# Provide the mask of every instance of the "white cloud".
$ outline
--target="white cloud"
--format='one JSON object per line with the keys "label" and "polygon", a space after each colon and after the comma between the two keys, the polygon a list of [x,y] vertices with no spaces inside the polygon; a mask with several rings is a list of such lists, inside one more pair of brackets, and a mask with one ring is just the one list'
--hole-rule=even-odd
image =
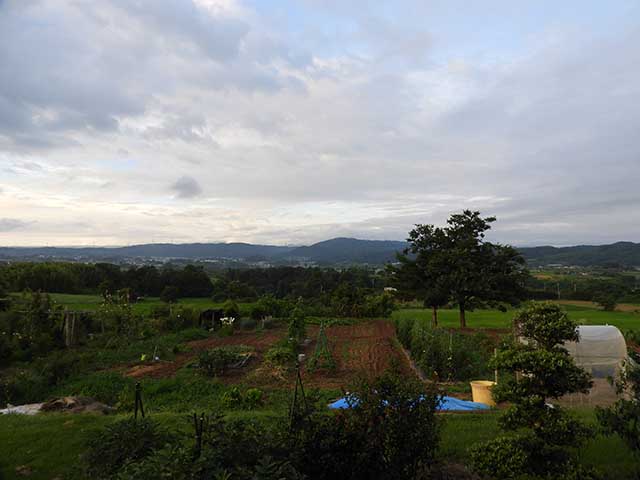
{"label": "white cloud", "polygon": [[[402,239],[415,222],[442,222],[450,212],[471,206],[498,216],[495,237],[520,244],[603,242],[624,239],[639,241],[640,199],[635,183],[640,176],[638,127],[640,91],[640,29],[616,21],[602,34],[578,33],[547,16],[552,28],[531,26],[521,17],[527,33],[510,32],[516,46],[499,52],[475,43],[464,43],[435,7],[410,3],[388,12],[349,2],[307,2],[263,11],[235,0],[66,2],[61,0],[11,1],[0,4],[0,208],[7,219],[23,219],[27,228],[5,228],[0,244],[128,243],[164,240],[185,241],[232,240],[286,243],[308,242],[339,235]],[[497,2],[512,17],[516,14],[505,4]]]}

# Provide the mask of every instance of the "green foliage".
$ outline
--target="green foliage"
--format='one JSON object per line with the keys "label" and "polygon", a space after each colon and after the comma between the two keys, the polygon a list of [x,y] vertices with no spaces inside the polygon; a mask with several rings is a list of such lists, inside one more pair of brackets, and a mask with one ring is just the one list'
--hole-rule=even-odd
{"label": "green foliage", "polygon": [[472,462],[476,471],[491,478],[514,478],[514,472],[536,478],[546,478],[550,475],[567,476],[577,475],[578,469],[575,449],[583,444],[593,432],[559,406],[550,406],[545,402],[550,398],[558,398],[568,393],[587,392],[591,385],[590,376],[576,365],[562,344],[566,341],[578,340],[577,327],[557,305],[546,303],[534,303],[519,312],[514,319],[514,329],[525,339],[527,343],[514,342],[504,346],[492,362],[493,366],[509,373],[493,390],[494,400],[511,402],[511,407],[505,411],[500,420],[503,430],[519,432],[517,436],[501,437],[474,448],[472,452]]}
{"label": "green foliage", "polygon": [[241,391],[239,387],[233,386],[229,390],[225,391],[222,397],[222,404],[226,407],[232,409],[243,409],[252,410],[259,407],[264,402],[264,393],[262,390],[255,388],[248,389],[244,392]]}
{"label": "green foliage", "polygon": [[238,320],[240,316],[240,310],[236,302],[232,300],[228,300],[223,304],[222,308],[224,312],[225,317],[233,318]]}
{"label": "green foliage", "polygon": [[150,419],[142,419],[136,420],[132,418],[115,422],[104,430],[94,435],[88,443],[88,449],[84,457],[87,476],[92,478],[105,479],[112,478],[120,470],[130,464],[139,462],[164,446],[172,440],[172,436],[162,429],[157,423]]}
{"label": "green foliage", "polygon": [[199,366],[204,372],[208,376],[212,377],[224,375],[228,368],[241,361],[245,354],[251,351],[250,347],[240,345],[236,346],[230,346],[218,347],[201,352],[198,357],[198,362]]}
{"label": "green foliage", "polygon": [[289,320],[288,331],[288,338],[296,342],[303,341],[306,337],[306,323],[305,316],[304,312],[300,306],[297,306],[292,312]]}
{"label": "green foliage", "polygon": [[600,306],[603,310],[608,311],[614,311],[617,305],[618,299],[617,295],[613,293],[599,293],[593,297],[593,301]]}
{"label": "green foliage", "polygon": [[33,403],[42,400],[49,390],[49,383],[45,377],[31,370],[21,369],[13,369],[0,372],[0,407],[4,408],[8,404],[18,405],[28,403]]}
{"label": "green foliage", "polygon": [[[479,212],[465,210],[461,213],[451,215],[447,222],[447,226],[442,228],[431,225],[418,225],[409,234],[408,241],[410,245],[403,255],[399,255],[400,267],[392,270],[396,275],[401,288],[413,293],[427,305],[437,308],[443,305],[446,298],[459,305],[461,328],[466,326],[465,311],[490,306],[502,307],[504,303],[516,305],[524,298],[525,292],[523,285],[528,275],[523,258],[513,247],[490,243],[484,240],[485,234],[491,227],[494,217],[481,218]],[[408,258],[411,253],[415,258]]]}
{"label": "green foliage", "polygon": [[359,479],[363,478],[394,479],[422,478],[435,463],[439,434],[435,413],[437,402],[436,396],[429,392],[425,394],[423,385],[416,381],[392,373],[388,373],[373,382],[362,380],[352,390],[353,407],[339,412],[335,416],[315,415],[311,416],[293,439],[291,448],[296,459],[293,463],[299,471],[314,479]]}
{"label": "green foliage", "polygon": [[134,336],[140,333],[141,318],[133,313],[131,307],[129,300],[129,294],[125,291],[118,291],[114,296],[106,292],[103,302],[98,311],[98,319],[101,325],[102,331],[112,331],[119,335],[128,336]]}
{"label": "green foliage", "polygon": [[319,368],[324,369],[333,370],[337,367],[331,351],[325,331],[324,324],[321,324],[316,343],[316,347],[313,354],[310,358],[307,364],[309,370],[312,371]]}
{"label": "green foliage", "polygon": [[277,299],[274,295],[268,294],[260,297],[252,307],[250,314],[254,320],[260,320],[265,317],[270,316],[277,318],[287,318],[295,306],[288,299]]}
{"label": "green foliage", "polygon": [[284,339],[268,349],[264,357],[266,362],[274,366],[290,366],[296,361],[296,354],[295,345],[287,339]]}
{"label": "green foliage", "polygon": [[[101,371],[93,373],[75,376],[57,387],[52,393],[54,395],[70,395],[85,396],[93,398],[100,402],[113,406],[121,407],[120,403],[127,398],[128,392],[133,392],[134,380],[123,376],[116,372]],[[123,406],[128,408],[129,404],[134,405],[132,400]]]}
{"label": "green foliage", "polygon": [[409,350],[413,359],[425,374],[436,377],[442,380],[468,380],[489,375],[493,372],[488,365],[496,344],[487,335],[480,332],[473,334],[465,334],[454,331],[431,327],[427,321],[408,318],[402,318],[396,324],[398,338],[403,346]]}
{"label": "green foliage", "polygon": [[160,300],[166,303],[176,303],[180,296],[180,292],[177,286],[167,285],[169,286],[165,286],[160,295]]}
{"label": "green foliage", "polygon": [[603,429],[606,434],[618,434],[622,439],[637,456],[640,457],[640,366],[629,361],[625,365],[620,376],[616,381],[616,388],[619,394],[626,393],[630,398],[621,398],[612,406],[608,408],[596,408],[597,417]]}

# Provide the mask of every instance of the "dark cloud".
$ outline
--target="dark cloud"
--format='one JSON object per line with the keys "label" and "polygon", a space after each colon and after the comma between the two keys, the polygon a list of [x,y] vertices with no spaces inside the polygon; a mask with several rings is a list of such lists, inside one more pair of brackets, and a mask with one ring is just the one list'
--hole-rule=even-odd
{"label": "dark cloud", "polygon": [[191,198],[199,196],[203,192],[198,182],[193,178],[189,176],[181,176],[176,182],[171,185],[171,189],[175,192],[178,198]]}

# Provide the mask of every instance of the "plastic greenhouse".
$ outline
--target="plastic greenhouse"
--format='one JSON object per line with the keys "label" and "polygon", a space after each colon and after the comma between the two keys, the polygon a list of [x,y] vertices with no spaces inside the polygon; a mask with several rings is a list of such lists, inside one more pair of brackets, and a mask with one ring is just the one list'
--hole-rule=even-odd
{"label": "plastic greenhouse", "polygon": [[594,378],[616,377],[623,362],[627,357],[627,348],[625,340],[621,332],[614,326],[603,325],[593,326],[578,326],[580,338],[578,342],[567,342],[565,346],[578,366],[591,373]]}

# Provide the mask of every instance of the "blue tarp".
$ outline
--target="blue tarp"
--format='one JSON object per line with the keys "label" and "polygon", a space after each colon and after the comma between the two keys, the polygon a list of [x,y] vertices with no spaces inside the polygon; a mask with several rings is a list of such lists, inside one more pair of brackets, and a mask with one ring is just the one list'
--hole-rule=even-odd
{"label": "blue tarp", "polygon": [[[440,397],[440,402],[437,408],[438,411],[465,411],[486,410],[490,408],[488,405],[481,403],[463,400],[447,396]],[[344,409],[349,408],[353,405],[357,405],[357,399],[351,399],[351,406],[346,398],[342,398],[328,405],[330,409]]]}

